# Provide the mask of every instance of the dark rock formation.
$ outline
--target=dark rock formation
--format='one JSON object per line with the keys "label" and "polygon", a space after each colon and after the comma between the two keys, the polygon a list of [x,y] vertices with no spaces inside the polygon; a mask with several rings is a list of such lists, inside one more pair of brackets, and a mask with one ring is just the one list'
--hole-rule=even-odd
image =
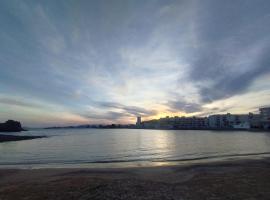
{"label": "dark rock formation", "polygon": [[28,140],[40,138],[44,138],[46,136],[22,136],[6,135],[1,135],[0,133],[0,143],[2,142],[17,141],[24,140]]}
{"label": "dark rock formation", "polygon": [[17,121],[11,120],[9,120],[4,123],[0,123],[0,132],[18,132],[23,131],[25,130],[21,127],[21,123]]}

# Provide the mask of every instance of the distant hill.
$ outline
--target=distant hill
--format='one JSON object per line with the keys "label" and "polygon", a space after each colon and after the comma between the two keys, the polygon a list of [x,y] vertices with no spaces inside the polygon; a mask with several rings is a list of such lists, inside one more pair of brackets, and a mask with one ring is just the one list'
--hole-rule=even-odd
{"label": "distant hill", "polygon": [[11,120],[9,120],[4,123],[0,123],[0,132],[15,132],[26,131],[21,127],[21,123],[17,121]]}

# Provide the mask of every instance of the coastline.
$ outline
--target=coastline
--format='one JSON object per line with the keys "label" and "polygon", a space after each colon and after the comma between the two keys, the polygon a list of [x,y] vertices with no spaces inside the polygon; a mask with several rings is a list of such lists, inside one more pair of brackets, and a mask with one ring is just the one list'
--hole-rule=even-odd
{"label": "coastline", "polygon": [[71,169],[67,168],[49,169],[0,169],[0,199],[18,199],[22,198],[33,199],[196,199],[269,199],[270,193],[270,158],[266,158],[255,160],[247,160],[223,161],[207,163],[169,166],[145,167],[115,168],[107,168]]}
{"label": "coastline", "polygon": [[0,134],[0,143],[5,142],[17,141],[26,140],[30,140],[39,138],[43,138],[46,136],[19,136],[15,135],[17,136],[14,135]]}

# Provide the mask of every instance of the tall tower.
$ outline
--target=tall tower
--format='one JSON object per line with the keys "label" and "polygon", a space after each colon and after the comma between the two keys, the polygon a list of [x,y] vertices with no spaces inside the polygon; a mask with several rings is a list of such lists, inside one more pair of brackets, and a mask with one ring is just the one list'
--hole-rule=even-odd
{"label": "tall tower", "polygon": [[138,126],[141,125],[141,116],[138,116],[137,119],[136,125]]}

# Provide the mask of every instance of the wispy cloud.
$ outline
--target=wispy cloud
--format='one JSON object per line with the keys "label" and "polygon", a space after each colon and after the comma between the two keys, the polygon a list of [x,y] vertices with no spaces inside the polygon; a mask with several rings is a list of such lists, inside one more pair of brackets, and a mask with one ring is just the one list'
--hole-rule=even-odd
{"label": "wispy cloud", "polygon": [[[0,92],[6,95],[1,97],[0,104],[18,111],[25,121],[30,122],[30,113],[36,112],[40,115],[50,115],[44,110],[59,107],[58,114],[65,112],[68,118],[57,116],[56,120],[71,123],[73,116],[74,122],[91,121],[123,122],[130,121],[138,115],[148,118],[159,116],[164,112],[187,114],[204,114],[222,111],[233,111],[245,95],[251,96],[253,100],[245,99],[245,105],[239,111],[248,112],[254,109],[254,96],[259,92],[263,98],[257,104],[267,104],[269,83],[265,77],[270,74],[269,65],[270,28],[269,1],[265,0],[253,1],[240,0],[236,1],[196,0],[149,1],[117,0],[111,2],[101,1],[18,1],[2,0],[0,4],[0,23],[1,27],[0,42]],[[37,120],[33,118],[33,124],[37,124]],[[6,115],[11,110],[4,110]],[[219,106],[217,110],[212,109]]]}
{"label": "wispy cloud", "polygon": [[267,32],[269,25],[269,15],[267,11],[270,5],[266,1],[245,3],[242,1],[232,2],[234,3],[211,1],[199,5],[202,7],[198,10],[197,17],[194,21],[196,34],[199,45],[190,51],[194,57],[189,57],[189,62],[190,66],[189,73],[189,79],[197,85],[202,102],[209,102],[229,97],[246,92],[256,79],[258,79],[266,73],[270,73],[270,67],[269,69],[270,60],[268,56],[270,42],[270,38]]}
{"label": "wispy cloud", "polygon": [[172,112],[178,112],[180,111],[184,113],[193,113],[202,111],[202,106],[200,104],[196,103],[187,102],[182,100],[171,100],[166,103],[166,104]]}
{"label": "wispy cloud", "polygon": [[97,102],[97,106],[103,107],[109,109],[107,108],[120,109],[124,115],[128,114],[134,117],[139,116],[146,116],[144,117],[151,116],[157,114],[157,111],[153,110],[149,110],[141,107],[133,106],[127,106],[119,103],[113,102]]}
{"label": "wispy cloud", "polygon": [[0,104],[5,104],[11,106],[18,106],[25,107],[36,108],[40,108],[44,106],[42,105],[40,105],[36,103],[30,103],[24,100],[20,100],[16,98],[17,99],[6,97],[0,97]]}

